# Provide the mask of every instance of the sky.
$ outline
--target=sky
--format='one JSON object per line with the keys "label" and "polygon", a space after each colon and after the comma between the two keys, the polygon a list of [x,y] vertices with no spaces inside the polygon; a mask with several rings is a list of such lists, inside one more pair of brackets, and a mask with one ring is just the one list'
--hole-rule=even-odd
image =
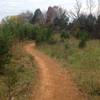
{"label": "sky", "polygon": [[[28,10],[33,12],[38,8],[39,8],[43,11],[46,11],[49,6],[52,6],[57,5],[62,7],[68,10],[74,9],[73,8],[73,7],[75,4],[75,0],[0,0],[0,20],[5,17],[8,16],[12,15],[16,15],[22,12],[24,12]],[[83,6],[85,5],[86,1],[87,0],[79,0],[82,2]]]}

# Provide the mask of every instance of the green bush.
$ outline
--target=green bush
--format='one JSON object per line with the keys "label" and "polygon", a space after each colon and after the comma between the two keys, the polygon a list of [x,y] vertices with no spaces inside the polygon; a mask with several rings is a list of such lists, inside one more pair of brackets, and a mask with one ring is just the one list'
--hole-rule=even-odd
{"label": "green bush", "polygon": [[89,37],[89,33],[85,32],[80,32],[79,35],[80,42],[79,43],[79,47],[82,48],[86,46],[86,43]]}
{"label": "green bush", "polygon": [[66,32],[64,29],[61,34],[61,39],[64,40],[69,38],[69,32]]}
{"label": "green bush", "polygon": [[68,43],[67,42],[63,45],[65,45],[65,49],[68,49],[69,47]]}
{"label": "green bush", "polygon": [[11,35],[12,33],[13,38],[18,38],[16,39],[23,40],[28,38],[32,38],[31,34],[32,35],[33,35],[34,29],[33,30],[33,25],[27,22],[25,22],[20,18],[13,19],[11,18],[6,18],[2,23],[2,28],[1,29],[2,33],[7,34],[8,37],[10,33]]}
{"label": "green bush", "polygon": [[0,74],[3,74],[4,66],[5,64],[9,62],[9,41],[5,41],[7,40],[2,37],[0,37]]}
{"label": "green bush", "polygon": [[52,30],[49,28],[41,26],[35,26],[33,31],[34,39],[34,41],[35,39],[37,43],[45,42],[49,42],[51,39],[52,34]]}
{"label": "green bush", "polygon": [[86,46],[86,41],[84,40],[80,40],[79,45],[80,48],[82,48]]}

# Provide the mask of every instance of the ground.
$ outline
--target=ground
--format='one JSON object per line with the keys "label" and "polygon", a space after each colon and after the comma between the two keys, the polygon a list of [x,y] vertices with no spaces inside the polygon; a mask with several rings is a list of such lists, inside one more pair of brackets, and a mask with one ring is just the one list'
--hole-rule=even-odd
{"label": "ground", "polygon": [[39,81],[36,92],[35,91],[35,95],[34,96],[34,92],[33,90],[33,95],[32,100],[87,100],[85,96],[78,90],[78,88],[72,79],[69,71],[64,70],[59,63],[54,60],[53,60],[46,55],[40,52],[40,51],[35,48],[35,44],[27,44],[25,47],[25,49],[27,52],[28,53],[34,58],[38,66],[39,72]]}
{"label": "ground", "polygon": [[84,93],[88,95],[89,100],[100,100],[100,40],[88,40],[86,46],[83,48],[79,48],[79,40],[75,38],[71,37],[69,38],[71,39],[66,39],[65,41],[61,41],[61,40],[57,34],[56,37],[53,39],[56,39],[56,42],[51,44],[45,43],[42,44],[38,46],[38,49],[43,52],[47,55],[51,57],[52,59],[56,59],[62,65],[65,70],[69,70],[71,73],[72,77],[74,81],[77,85],[79,89],[82,93]]}

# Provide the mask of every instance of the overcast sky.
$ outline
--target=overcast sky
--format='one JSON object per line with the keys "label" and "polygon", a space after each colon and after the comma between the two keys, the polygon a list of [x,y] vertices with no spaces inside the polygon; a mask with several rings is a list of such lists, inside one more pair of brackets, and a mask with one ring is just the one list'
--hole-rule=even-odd
{"label": "overcast sky", "polygon": [[[48,6],[52,6],[57,5],[69,10],[71,10],[73,7],[75,3],[75,0],[0,0],[0,20],[5,17],[10,15],[14,15],[18,14],[27,10],[29,10],[33,12],[34,12],[35,9],[40,8],[41,8],[42,11],[47,10]],[[83,4],[84,6],[86,2],[86,0],[80,0]],[[94,0],[96,1],[98,0]]]}

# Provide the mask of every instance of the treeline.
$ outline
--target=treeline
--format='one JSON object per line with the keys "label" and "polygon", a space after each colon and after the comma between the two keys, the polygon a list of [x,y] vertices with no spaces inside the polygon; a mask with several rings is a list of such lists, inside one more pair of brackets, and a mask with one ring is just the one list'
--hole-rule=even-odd
{"label": "treeline", "polygon": [[[82,32],[86,32],[88,36],[88,38],[95,39],[99,39],[100,37],[100,28],[99,30],[100,22],[100,15],[97,16],[97,17],[92,14],[93,13],[87,14],[81,13],[78,15],[76,15],[76,16],[71,13],[73,15],[69,15],[63,8],[60,8],[56,6],[52,7],[49,7],[47,13],[44,14],[44,16],[40,9],[37,9],[35,12],[31,22],[33,24],[38,24],[48,26],[48,25],[54,29],[52,30],[59,32],[60,34],[60,31],[64,30],[71,33],[69,34],[77,37],[79,37],[81,31]],[[73,21],[68,20],[71,18],[68,16],[72,16],[70,17],[74,16],[73,20],[72,18],[71,20]],[[84,33],[83,34],[84,36]]]}

